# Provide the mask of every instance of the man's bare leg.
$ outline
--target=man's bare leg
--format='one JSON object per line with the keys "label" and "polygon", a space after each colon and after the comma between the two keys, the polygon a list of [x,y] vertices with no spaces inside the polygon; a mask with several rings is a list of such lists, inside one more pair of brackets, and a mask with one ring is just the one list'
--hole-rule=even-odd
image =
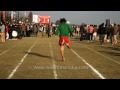
{"label": "man's bare leg", "polygon": [[64,45],[63,45],[59,48],[61,48],[61,52],[62,60],[65,61],[64,54]]}
{"label": "man's bare leg", "polygon": [[71,49],[70,44],[68,43],[66,43],[67,48]]}

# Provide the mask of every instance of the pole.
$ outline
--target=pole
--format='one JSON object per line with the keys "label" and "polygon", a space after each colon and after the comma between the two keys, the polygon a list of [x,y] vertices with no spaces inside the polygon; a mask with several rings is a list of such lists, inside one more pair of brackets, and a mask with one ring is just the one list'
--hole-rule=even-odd
{"label": "pole", "polygon": [[19,10],[18,12],[18,25],[19,23]]}
{"label": "pole", "polygon": [[1,10],[0,12],[0,23],[1,21]]}

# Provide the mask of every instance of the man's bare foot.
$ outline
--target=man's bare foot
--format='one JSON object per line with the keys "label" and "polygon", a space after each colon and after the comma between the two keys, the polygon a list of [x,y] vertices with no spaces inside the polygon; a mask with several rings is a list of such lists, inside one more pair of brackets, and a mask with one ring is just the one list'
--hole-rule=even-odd
{"label": "man's bare foot", "polygon": [[66,45],[68,49],[71,49],[70,46],[68,46]]}
{"label": "man's bare foot", "polygon": [[65,58],[62,58],[62,61],[65,61]]}

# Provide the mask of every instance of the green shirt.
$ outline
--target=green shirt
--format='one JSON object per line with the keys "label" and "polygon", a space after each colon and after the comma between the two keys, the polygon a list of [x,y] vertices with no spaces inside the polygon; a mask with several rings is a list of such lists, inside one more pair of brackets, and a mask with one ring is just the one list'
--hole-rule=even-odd
{"label": "green shirt", "polygon": [[71,34],[72,30],[72,27],[64,22],[62,23],[58,26],[56,32],[55,33],[57,36],[59,32],[60,34],[60,36],[68,36],[70,32]]}

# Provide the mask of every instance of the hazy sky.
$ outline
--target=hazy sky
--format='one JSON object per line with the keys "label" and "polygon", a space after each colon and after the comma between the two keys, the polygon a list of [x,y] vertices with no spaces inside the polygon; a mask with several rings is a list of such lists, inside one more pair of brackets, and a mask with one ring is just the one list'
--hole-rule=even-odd
{"label": "hazy sky", "polygon": [[[120,11],[33,11],[32,10],[33,14],[44,15],[50,15],[52,17],[52,21],[55,22],[55,21],[61,19],[59,18],[63,17],[70,21],[72,25],[73,24],[79,24],[83,23],[92,24],[97,24],[97,25],[102,23],[104,22],[105,24],[106,20],[107,19],[111,19],[111,23],[114,23],[115,22],[120,24]],[[27,11],[27,15],[28,13],[30,11]]]}

